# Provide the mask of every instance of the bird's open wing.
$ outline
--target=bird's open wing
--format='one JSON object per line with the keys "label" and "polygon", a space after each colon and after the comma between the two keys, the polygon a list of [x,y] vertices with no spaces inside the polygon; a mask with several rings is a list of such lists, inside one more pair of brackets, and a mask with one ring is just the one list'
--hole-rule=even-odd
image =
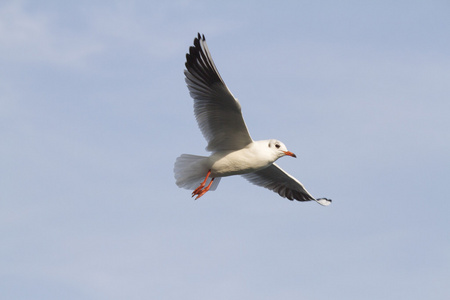
{"label": "bird's open wing", "polygon": [[299,181],[287,173],[274,163],[270,166],[259,171],[242,175],[244,177],[252,183],[269,189],[290,200],[307,201],[315,201],[322,205],[328,206],[332,200],[324,198],[316,199],[309,193]]}
{"label": "bird's open wing", "polygon": [[186,63],[185,78],[190,94],[194,100],[194,112],[199,126],[208,143],[207,150],[211,151],[224,150],[233,150],[242,149],[252,141],[242,116],[239,102],[232,94],[222,79],[213,61],[205,41],[205,37],[199,35],[194,41],[194,46],[190,47],[189,52],[186,56]]}

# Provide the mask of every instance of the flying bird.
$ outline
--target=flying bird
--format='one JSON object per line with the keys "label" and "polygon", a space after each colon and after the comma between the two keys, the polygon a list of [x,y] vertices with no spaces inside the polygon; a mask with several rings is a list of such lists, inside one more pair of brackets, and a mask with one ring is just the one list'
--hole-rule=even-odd
{"label": "flying bird", "polygon": [[330,204],[332,200],[325,198],[315,199],[299,181],[280,168],[275,162],[279,158],[285,156],[297,157],[294,153],[290,152],[283,143],[275,139],[255,141],[251,138],[241,112],[241,105],[228,88],[218,72],[207,46],[204,35],[198,34],[186,57],[185,70],[185,80],[191,96],[194,100],[194,113],[200,129],[208,143],[206,150],[213,153],[208,157],[187,154],[183,154],[177,158],[174,167],[174,174],[178,187],[193,190],[192,197],[201,198],[207,191],[216,189],[222,177],[241,175],[252,183],[269,189],[290,200],[307,201],[314,201],[325,206]]}

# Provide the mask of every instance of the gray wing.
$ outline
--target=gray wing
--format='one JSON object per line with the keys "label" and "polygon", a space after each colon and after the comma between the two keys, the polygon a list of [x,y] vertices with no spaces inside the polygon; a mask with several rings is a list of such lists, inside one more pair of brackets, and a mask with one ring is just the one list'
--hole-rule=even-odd
{"label": "gray wing", "polygon": [[277,193],[281,196],[290,200],[307,201],[315,201],[322,205],[326,206],[330,204],[332,200],[324,198],[316,199],[309,193],[299,181],[287,173],[274,163],[270,166],[264,169],[255,172],[242,175],[244,177],[253,184],[267,188]]}
{"label": "gray wing", "polygon": [[208,143],[207,150],[211,151],[224,150],[233,150],[242,149],[252,141],[242,116],[240,105],[238,101],[232,94],[222,79],[212,59],[204,37],[199,35],[194,41],[194,46],[190,47],[189,52],[186,56],[186,62],[185,79],[191,96],[194,100],[194,113],[201,131]]}

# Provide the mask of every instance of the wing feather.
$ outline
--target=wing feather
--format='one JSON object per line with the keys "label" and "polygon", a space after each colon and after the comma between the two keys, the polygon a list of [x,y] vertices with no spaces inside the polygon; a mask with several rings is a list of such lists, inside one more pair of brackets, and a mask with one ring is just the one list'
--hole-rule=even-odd
{"label": "wing feather", "polygon": [[241,149],[253,141],[251,138],[241,113],[241,107],[237,99],[231,93],[221,77],[212,59],[204,37],[199,35],[194,41],[194,46],[189,48],[189,52],[186,56],[186,62],[185,79],[191,96],[194,100],[194,113],[200,129],[208,143],[207,150],[211,151],[226,150],[236,150]]}
{"label": "wing feather", "polygon": [[267,188],[277,193],[281,196],[290,200],[307,201],[315,201],[322,205],[329,205],[332,200],[324,198],[317,199],[312,196],[299,181],[280,168],[279,166],[274,163],[270,166],[256,172],[241,175],[253,184]]}

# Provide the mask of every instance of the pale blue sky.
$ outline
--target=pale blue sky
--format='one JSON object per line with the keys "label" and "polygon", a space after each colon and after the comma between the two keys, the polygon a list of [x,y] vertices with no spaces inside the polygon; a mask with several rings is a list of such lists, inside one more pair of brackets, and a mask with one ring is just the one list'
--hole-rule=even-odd
{"label": "pale blue sky", "polygon": [[[0,294],[6,299],[260,299],[348,300],[353,299],[450,299],[450,199],[448,191],[450,180],[450,4],[446,1],[216,1],[6,1],[0,3]],[[245,119],[253,139],[279,138],[298,158],[283,158],[277,162],[301,181],[314,196],[333,198],[331,207],[288,201],[239,177],[223,178],[218,189],[193,202],[188,191],[176,187],[172,171],[175,158],[182,153],[206,155],[206,144],[193,117],[192,104],[183,77],[185,55],[198,31],[204,33],[217,67],[234,95],[240,99]]]}

